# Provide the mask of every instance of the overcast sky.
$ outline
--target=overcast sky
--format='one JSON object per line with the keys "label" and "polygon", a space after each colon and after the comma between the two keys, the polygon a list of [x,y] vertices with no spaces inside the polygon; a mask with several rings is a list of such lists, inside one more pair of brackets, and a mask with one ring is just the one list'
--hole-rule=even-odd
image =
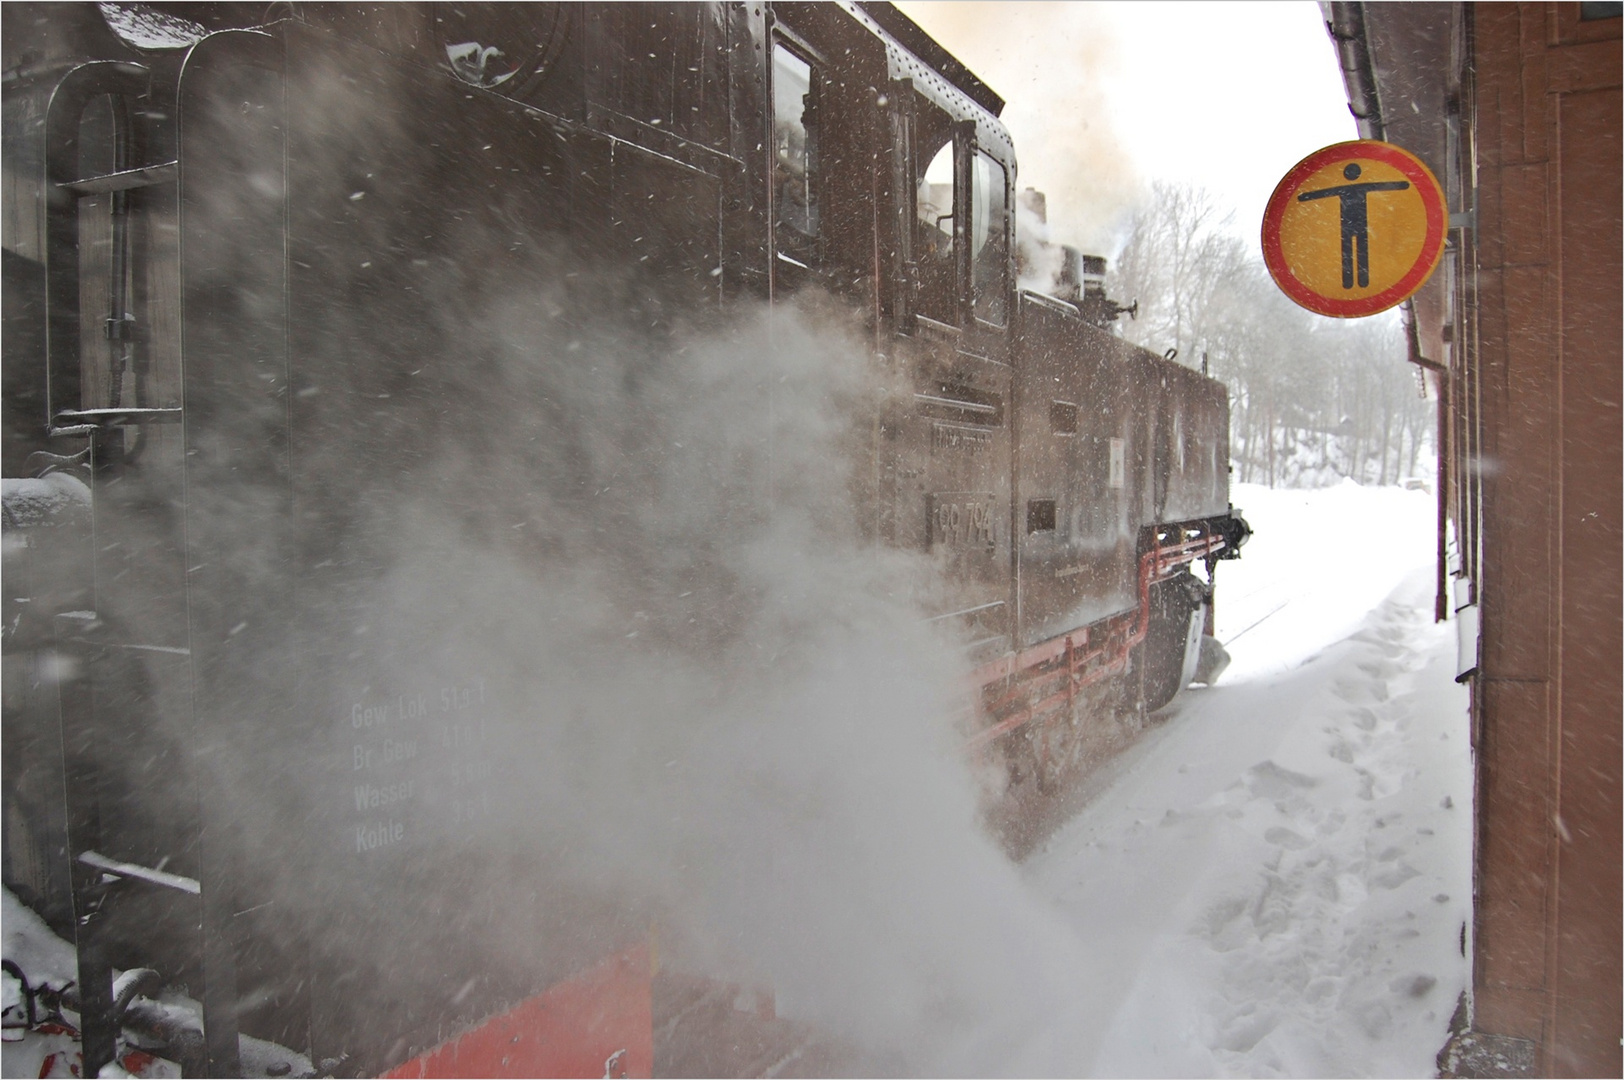
{"label": "overcast sky", "polygon": [[1111,256],[1120,242],[1123,217],[1138,192],[1152,180],[1187,181],[1205,186],[1234,217],[1233,228],[1256,241],[1264,206],[1275,184],[1294,163],[1321,146],[1358,137],[1346,100],[1336,57],[1317,4],[1307,1],[1231,3],[1206,2],[1068,3],[905,0],[898,5],[1008,101],[1003,117],[1014,138],[1020,165],[1019,185],[1047,192],[1051,225],[1059,238]]}

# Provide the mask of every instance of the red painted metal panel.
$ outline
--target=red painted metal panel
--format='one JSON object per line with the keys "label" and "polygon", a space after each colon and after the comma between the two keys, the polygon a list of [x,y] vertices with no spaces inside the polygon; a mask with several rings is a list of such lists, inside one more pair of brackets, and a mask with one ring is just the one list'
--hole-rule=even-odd
{"label": "red painted metal panel", "polygon": [[652,1073],[652,1014],[650,953],[644,945],[607,959],[604,963],[525,1001],[509,1011],[384,1074],[388,1077],[649,1077]]}

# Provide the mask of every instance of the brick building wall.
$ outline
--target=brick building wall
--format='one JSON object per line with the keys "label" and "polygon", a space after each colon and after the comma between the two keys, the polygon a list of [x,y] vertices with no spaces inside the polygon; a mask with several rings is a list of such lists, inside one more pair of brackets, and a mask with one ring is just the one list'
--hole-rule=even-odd
{"label": "brick building wall", "polygon": [[1461,618],[1463,678],[1470,683],[1476,775],[1473,982],[1467,1029],[1454,1035],[1439,1057],[1446,1075],[1624,1076],[1621,941],[1621,673],[1624,669],[1621,527],[1624,434],[1621,430],[1624,150],[1621,144],[1621,5],[1614,3],[1328,3],[1322,4],[1363,137],[1391,141],[1420,155],[1445,184],[1451,215],[1446,255],[1434,276],[1406,306],[1412,360],[1426,368],[1440,398],[1440,554],[1446,522],[1457,544],[1453,559],[1440,558],[1440,617],[1475,602],[1480,636]]}
{"label": "brick building wall", "polygon": [[1478,760],[1473,1029],[1532,1040],[1539,1075],[1621,1075],[1620,872],[1621,641],[1620,544],[1621,462],[1621,212],[1620,18],[1581,18],[1581,4],[1477,4],[1470,10],[1470,152],[1475,151],[1477,211],[1471,311],[1476,348],[1460,359],[1476,367],[1475,406],[1480,458],[1459,462],[1481,493],[1477,593],[1482,615],[1481,654],[1474,689]]}

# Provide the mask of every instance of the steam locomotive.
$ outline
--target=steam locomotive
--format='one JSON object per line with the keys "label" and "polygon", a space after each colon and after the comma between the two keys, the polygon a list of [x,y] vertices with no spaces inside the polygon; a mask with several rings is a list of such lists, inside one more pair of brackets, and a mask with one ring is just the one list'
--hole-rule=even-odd
{"label": "steam locomotive", "polygon": [[[518,916],[464,883],[510,874],[545,892],[549,874],[507,864],[489,803],[501,777],[504,682],[463,649],[457,592],[412,592],[413,568],[455,566],[471,544],[550,566],[617,538],[657,494],[577,490],[595,432],[558,387],[591,376],[594,347],[634,336],[642,365],[617,370],[611,392],[632,393],[694,327],[723,327],[742,310],[821,311],[859,334],[884,395],[863,417],[845,511],[871,548],[918,553],[935,567],[917,615],[952,629],[972,670],[964,750],[996,765],[1011,789],[1058,784],[1100,726],[1144,716],[1223,661],[1211,631],[1213,570],[1249,533],[1228,499],[1228,401],[1220,383],[1117,337],[1094,261],[1083,260],[1069,300],[1017,288],[1014,154],[997,95],[889,3],[5,5],[4,11],[4,884],[77,948],[78,985],[62,993],[82,1028],[85,1076],[112,1060],[129,1028],[194,1074],[243,1075],[255,1039],[296,1050],[311,1070],[344,1075],[647,1075],[653,1067],[646,915],[611,896],[557,895]],[[704,563],[702,530],[628,591],[689,572],[720,596],[729,568]],[[541,943],[503,963],[457,950],[459,929],[500,924],[508,940]],[[702,523],[713,530],[765,512],[747,489]],[[159,985],[197,1001],[201,1024],[161,1003]],[[507,599],[535,612],[570,601],[559,593]],[[313,925],[302,896],[339,882]],[[782,407],[769,383],[740,414]]]}

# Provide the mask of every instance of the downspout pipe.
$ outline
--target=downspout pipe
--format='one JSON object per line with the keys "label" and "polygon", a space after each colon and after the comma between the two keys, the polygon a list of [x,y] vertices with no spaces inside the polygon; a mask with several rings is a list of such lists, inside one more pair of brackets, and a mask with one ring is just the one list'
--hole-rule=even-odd
{"label": "downspout pipe", "polygon": [[1381,108],[1372,64],[1370,45],[1366,30],[1363,3],[1333,0],[1320,4],[1327,30],[1337,51],[1349,102],[1349,109],[1356,120],[1361,138],[1384,140]]}

